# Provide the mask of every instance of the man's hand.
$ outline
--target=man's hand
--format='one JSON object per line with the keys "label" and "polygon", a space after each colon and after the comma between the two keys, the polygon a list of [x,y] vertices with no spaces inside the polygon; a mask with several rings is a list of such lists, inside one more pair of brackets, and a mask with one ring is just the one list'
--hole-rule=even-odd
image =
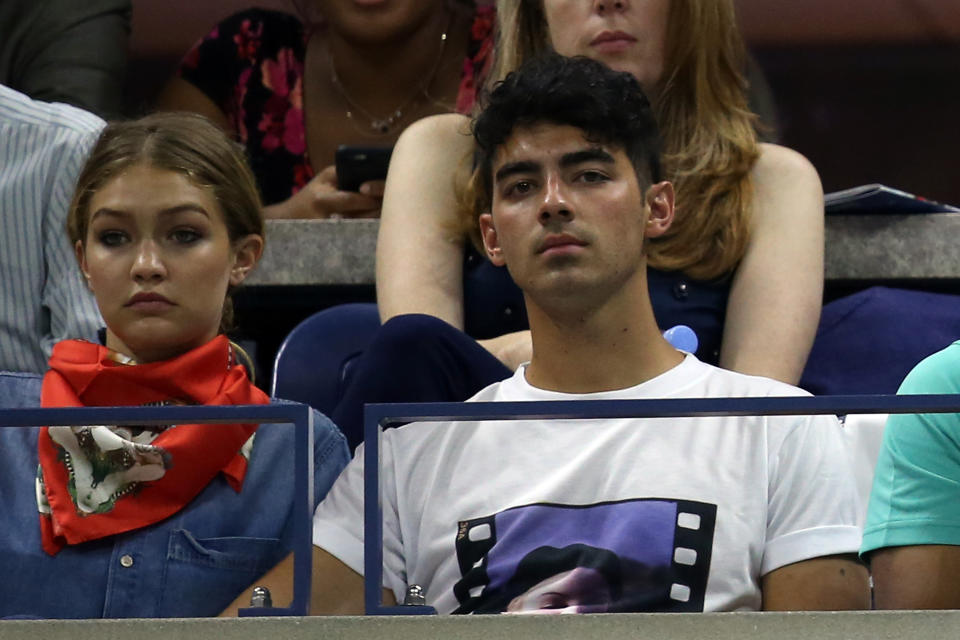
{"label": "man's hand", "polygon": [[264,214],[269,219],[322,219],[336,217],[365,218],[379,218],[385,181],[370,181],[362,184],[358,193],[338,190],[335,166],[330,165],[321,171],[299,191],[284,202],[264,207]]}
{"label": "man's hand", "polygon": [[835,555],[810,559],[781,567],[763,576],[761,580],[763,607],[764,611],[839,610],[861,610],[870,608],[870,594],[867,568],[852,555]]}

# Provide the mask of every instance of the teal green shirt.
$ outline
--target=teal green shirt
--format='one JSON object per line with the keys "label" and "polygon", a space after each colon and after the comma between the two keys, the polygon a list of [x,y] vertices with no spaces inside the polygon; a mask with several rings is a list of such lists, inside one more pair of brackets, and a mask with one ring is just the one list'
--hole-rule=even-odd
{"label": "teal green shirt", "polygon": [[[891,415],[886,425],[870,498],[861,551],[864,555],[875,549],[894,546],[932,544],[960,545],[960,414],[907,414]],[[960,340],[920,362],[908,375],[897,394],[937,394],[960,393]]]}

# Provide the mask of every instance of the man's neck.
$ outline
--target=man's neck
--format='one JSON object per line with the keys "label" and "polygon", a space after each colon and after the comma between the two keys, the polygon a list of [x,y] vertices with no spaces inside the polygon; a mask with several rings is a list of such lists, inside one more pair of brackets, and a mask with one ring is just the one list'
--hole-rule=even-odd
{"label": "man's neck", "polygon": [[533,356],[526,370],[527,382],[538,388],[569,393],[587,393],[629,388],[658,376],[681,363],[684,357],[664,339],[656,324],[644,281],[641,295],[620,298],[590,310],[546,309],[527,298],[527,305],[533,341]]}

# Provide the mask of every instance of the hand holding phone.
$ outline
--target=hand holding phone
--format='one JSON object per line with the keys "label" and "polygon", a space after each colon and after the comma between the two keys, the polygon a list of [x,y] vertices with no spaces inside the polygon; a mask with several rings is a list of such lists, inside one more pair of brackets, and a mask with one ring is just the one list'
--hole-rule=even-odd
{"label": "hand holding phone", "polygon": [[286,200],[263,208],[268,219],[314,219],[337,218],[370,218],[379,217],[382,198],[382,182],[371,182],[369,193],[362,193],[355,191],[343,191],[337,185],[336,166],[330,165],[317,173],[308,183]]}
{"label": "hand holding phone", "polygon": [[346,145],[342,145],[337,148],[335,155],[335,162],[338,188],[343,191],[357,191],[364,182],[375,180],[382,180],[386,178],[392,147],[366,147]]}

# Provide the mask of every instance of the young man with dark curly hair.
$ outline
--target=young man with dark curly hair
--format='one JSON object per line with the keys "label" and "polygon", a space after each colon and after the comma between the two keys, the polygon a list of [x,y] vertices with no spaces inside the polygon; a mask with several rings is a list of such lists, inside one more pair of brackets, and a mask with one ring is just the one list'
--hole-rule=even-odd
{"label": "young man with dark curly hair", "polygon": [[[836,420],[830,416],[414,423],[384,432],[382,442],[385,601],[402,599],[407,587],[416,583],[441,614],[500,610],[492,604],[514,602],[520,611],[702,611],[864,608],[870,604],[866,570],[856,562],[858,500]],[[645,242],[668,231],[674,212],[674,187],[660,177],[657,130],[648,100],[635,79],[592,60],[554,55],[526,64],[496,87],[475,123],[480,236],[489,260],[506,268],[523,291],[533,339],[533,358],[508,379],[490,386],[471,399],[481,401],[787,396],[804,393],[787,384],[715,368],[669,345],[655,322],[647,286]],[[361,448],[314,516],[314,613],[359,613],[362,609],[363,531],[363,452]],[[607,550],[622,568],[615,589],[588,587],[607,584],[587,558],[566,558],[555,566],[527,566],[542,548]],[[522,572],[543,577],[520,604],[512,590]],[[576,598],[558,596],[558,585],[575,582]],[[289,570],[289,562],[264,579],[269,584]]]}

